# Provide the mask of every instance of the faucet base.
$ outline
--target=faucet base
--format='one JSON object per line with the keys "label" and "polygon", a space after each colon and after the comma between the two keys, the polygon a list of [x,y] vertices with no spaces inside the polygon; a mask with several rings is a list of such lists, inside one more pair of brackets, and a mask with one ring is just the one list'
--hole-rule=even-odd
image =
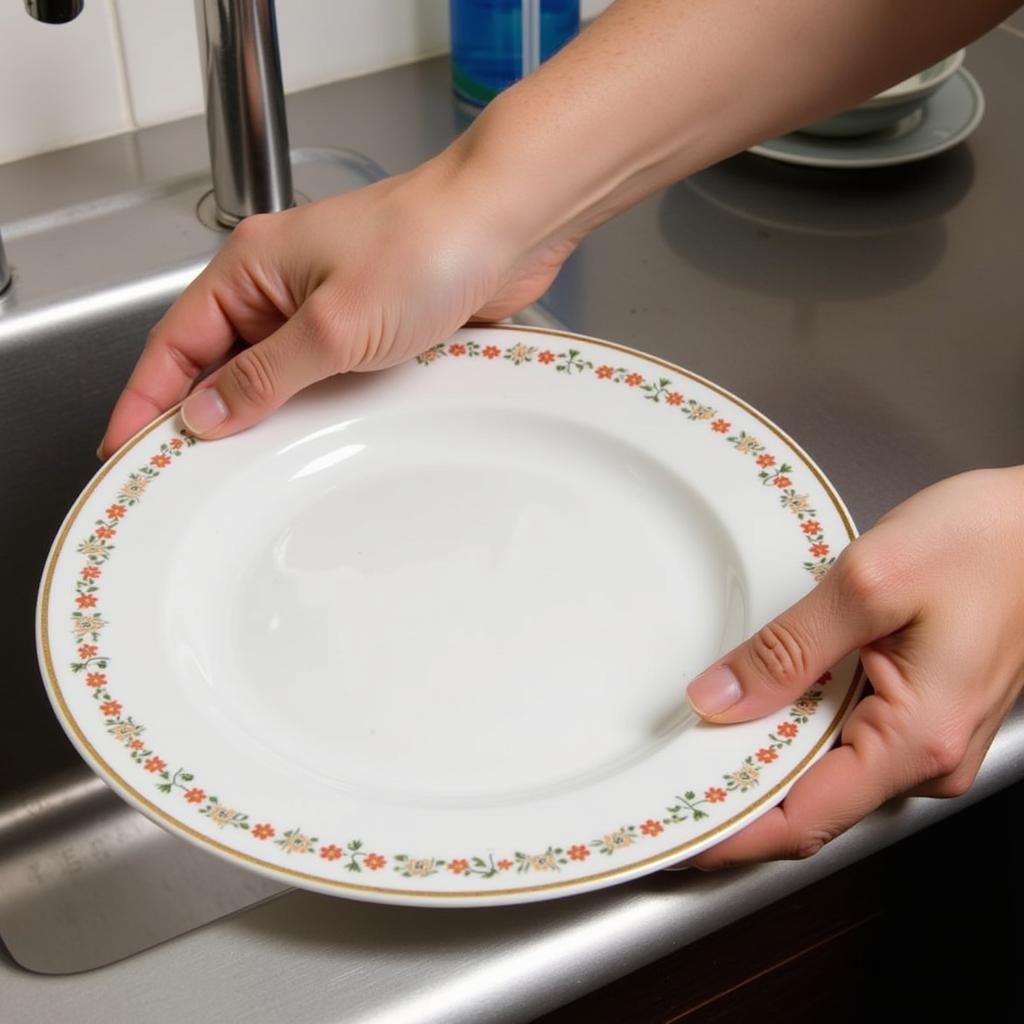
{"label": "faucet base", "polygon": [[[205,227],[219,231],[230,231],[240,223],[243,218],[231,214],[219,209],[216,203],[215,190],[209,190],[199,201],[196,208],[196,214],[199,220]],[[294,206],[303,205],[312,201],[309,197],[297,191],[294,194]]]}

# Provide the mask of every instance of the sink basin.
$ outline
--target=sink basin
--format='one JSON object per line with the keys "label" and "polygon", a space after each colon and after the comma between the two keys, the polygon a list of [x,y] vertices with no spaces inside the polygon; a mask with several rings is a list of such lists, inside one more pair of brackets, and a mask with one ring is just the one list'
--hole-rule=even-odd
{"label": "sink basin", "polygon": [[[4,713],[0,718],[0,935],[14,959],[27,969],[47,973],[69,973],[102,966],[283,891],[280,885],[225,863],[168,834],[121,801],[81,761],[51,712],[36,665],[33,618],[39,577],[52,540],[68,508],[98,467],[95,451],[114,402],[153,324],[216,251],[226,235],[203,225],[195,213],[210,185],[205,173],[4,225],[4,236],[15,277],[11,290],[0,301],[0,404],[4,433],[0,454],[0,529],[6,541],[2,610],[7,628]],[[357,187],[383,175],[373,163],[344,150],[308,149],[293,153],[297,189],[313,198]]]}
{"label": "sink basin", "polygon": [[[210,187],[205,172],[5,225],[3,231],[15,277],[11,290],[0,300],[0,404],[5,428],[0,453],[0,534],[6,541],[1,608],[7,625],[5,706],[0,721],[0,937],[17,963],[38,973],[72,973],[103,966],[285,891],[280,884],[234,866],[162,830],[113,794],[82,762],[53,715],[37,668],[33,618],[40,576],[51,543],[68,509],[99,466],[95,452],[113,405],[154,323],[214,254],[227,235],[204,225],[197,214]],[[384,175],[372,162],[347,151],[309,148],[292,151],[296,190],[315,199],[357,187]],[[515,318],[517,322],[559,328],[565,326],[536,305]]]}

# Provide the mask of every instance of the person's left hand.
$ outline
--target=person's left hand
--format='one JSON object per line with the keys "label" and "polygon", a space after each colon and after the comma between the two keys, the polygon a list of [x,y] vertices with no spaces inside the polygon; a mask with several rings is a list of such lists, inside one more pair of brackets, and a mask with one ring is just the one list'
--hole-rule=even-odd
{"label": "person's left hand", "polygon": [[795,783],[783,802],[740,832],[686,863],[707,871],[767,859],[808,857],[890,798],[899,795],[954,797],[969,790],[996,732],[1024,686],[1024,467],[970,472],[941,482],[908,499],[847,548],[818,587],[692,682],[687,695],[695,710],[711,723],[735,723],[763,716],[795,700],[816,678],[856,648],[874,691],[853,711],[842,732],[841,742]]}

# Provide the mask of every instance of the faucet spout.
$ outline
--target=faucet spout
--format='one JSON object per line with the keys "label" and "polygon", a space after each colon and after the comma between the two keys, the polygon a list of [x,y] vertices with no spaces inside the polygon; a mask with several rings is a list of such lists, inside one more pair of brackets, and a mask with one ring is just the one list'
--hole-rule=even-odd
{"label": "faucet spout", "polygon": [[276,27],[274,0],[195,0],[203,80],[207,106],[207,127],[213,178],[217,222],[230,228],[250,214],[283,210],[294,204],[286,118]]}

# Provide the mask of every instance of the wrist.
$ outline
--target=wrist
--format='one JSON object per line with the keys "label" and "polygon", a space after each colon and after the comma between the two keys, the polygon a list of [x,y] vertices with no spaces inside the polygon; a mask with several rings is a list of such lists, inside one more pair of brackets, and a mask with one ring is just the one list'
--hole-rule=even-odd
{"label": "wrist", "polygon": [[578,241],[622,208],[610,202],[618,176],[606,153],[595,152],[599,147],[577,145],[556,107],[549,112],[522,83],[493,100],[472,125],[436,159],[462,209],[472,209],[493,240],[514,260],[538,249]]}

